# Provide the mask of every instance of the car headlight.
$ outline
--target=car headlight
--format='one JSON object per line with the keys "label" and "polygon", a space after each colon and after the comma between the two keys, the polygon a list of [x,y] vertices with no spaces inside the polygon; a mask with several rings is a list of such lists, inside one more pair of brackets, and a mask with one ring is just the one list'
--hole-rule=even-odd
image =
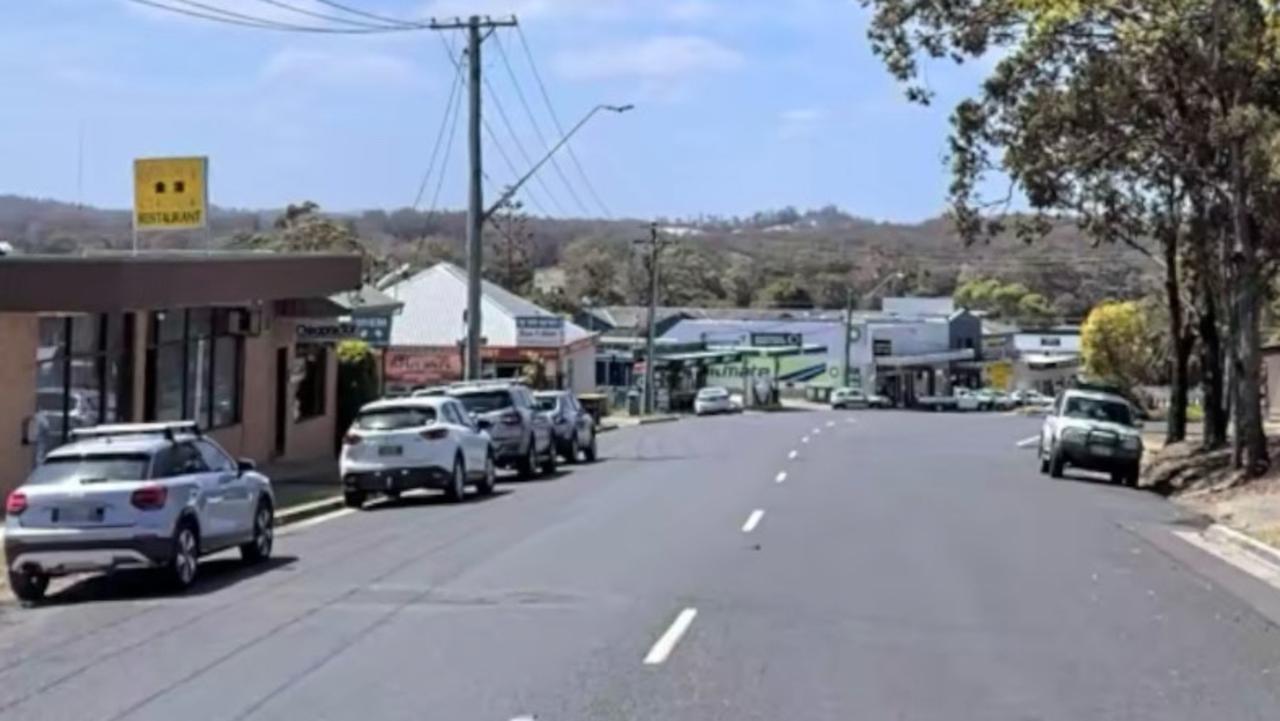
{"label": "car headlight", "polygon": [[1087,436],[1087,431],[1083,429],[1074,427],[1068,427],[1063,430],[1061,436],[1061,440],[1068,442],[1084,442]]}

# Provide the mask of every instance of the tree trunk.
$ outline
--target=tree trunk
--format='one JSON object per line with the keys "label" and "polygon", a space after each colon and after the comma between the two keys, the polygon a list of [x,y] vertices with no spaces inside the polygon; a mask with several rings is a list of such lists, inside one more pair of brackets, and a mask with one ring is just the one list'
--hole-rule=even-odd
{"label": "tree trunk", "polygon": [[1200,340],[1201,384],[1204,416],[1203,427],[1203,449],[1212,450],[1224,447],[1227,442],[1228,417],[1224,395],[1224,368],[1218,309],[1218,293],[1214,270],[1216,260],[1210,252],[1211,238],[1207,210],[1199,196],[1193,196],[1193,211],[1190,226],[1190,239],[1196,273],[1197,295],[1201,304],[1197,329]]}
{"label": "tree trunk", "polygon": [[1169,312],[1169,338],[1173,366],[1172,371],[1170,401],[1167,418],[1166,445],[1184,440],[1186,436],[1187,405],[1190,345],[1189,336],[1184,329],[1183,305],[1180,294],[1177,245],[1178,234],[1176,225],[1164,233],[1163,241],[1165,265],[1165,280],[1166,300]]}
{"label": "tree trunk", "polygon": [[1269,462],[1261,409],[1261,362],[1259,312],[1262,299],[1260,271],[1257,254],[1256,230],[1248,209],[1243,140],[1236,140],[1232,154],[1232,189],[1235,280],[1237,326],[1235,343],[1238,368],[1236,401],[1236,451],[1241,457],[1236,459],[1238,469],[1241,461],[1247,477],[1257,477],[1267,470]]}

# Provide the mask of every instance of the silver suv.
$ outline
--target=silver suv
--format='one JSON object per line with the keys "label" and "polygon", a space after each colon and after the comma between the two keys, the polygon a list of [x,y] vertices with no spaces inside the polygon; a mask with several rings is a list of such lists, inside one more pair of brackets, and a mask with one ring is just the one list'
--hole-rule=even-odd
{"label": "silver suv", "polygon": [[255,471],[252,461],[235,461],[192,422],[106,425],[72,431],[72,442],[54,450],[6,500],[4,547],[10,587],[21,601],[38,601],[45,593],[50,577],[79,572],[142,568],[160,569],[177,590],[185,589],[195,581],[198,557],[238,545],[246,562],[261,562],[270,556],[273,543],[274,496],[269,479]]}
{"label": "silver suv", "polygon": [[499,381],[482,381],[456,384],[449,388],[448,394],[459,400],[474,419],[487,421],[496,463],[504,467],[513,467],[525,478],[533,477],[539,470],[547,474],[555,472],[557,466],[551,419],[538,409],[534,397],[528,387],[520,383]]}
{"label": "silver suv", "polygon": [[1143,446],[1137,415],[1132,405],[1122,396],[1105,391],[1082,388],[1067,390],[1059,394],[1043,423],[1038,450],[1041,471],[1059,479],[1067,466],[1109,473],[1114,483],[1136,485],[1139,477]]}

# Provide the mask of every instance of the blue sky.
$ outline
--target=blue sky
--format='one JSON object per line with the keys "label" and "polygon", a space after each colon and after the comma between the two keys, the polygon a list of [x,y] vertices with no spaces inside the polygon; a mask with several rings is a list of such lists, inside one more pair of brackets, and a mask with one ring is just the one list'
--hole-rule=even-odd
{"label": "blue sky", "polygon": [[[638,217],[746,214],[764,208],[836,204],[865,217],[912,222],[937,214],[944,206],[947,177],[943,162],[949,108],[979,82],[982,68],[935,64],[927,70],[939,100],[929,109],[910,104],[867,47],[865,10],[847,0],[345,0],[346,4],[401,17],[517,12],[561,117],[568,125],[597,103],[636,103],[631,114],[599,116],[575,138],[575,149],[598,192],[616,216]],[[82,200],[95,206],[128,207],[132,157],[176,154],[210,155],[212,200],[223,207],[271,207],[308,198],[331,210],[402,207],[414,201],[454,76],[437,37],[431,32],[362,36],[280,34],[178,18],[119,0],[41,0],[0,5],[0,192],[77,200],[77,136],[84,138]],[[493,47],[486,45],[486,67],[493,85],[531,156],[539,145]],[[551,213],[582,214],[550,168],[545,188],[531,186],[541,206]],[[444,181],[441,206],[460,208],[464,200],[462,129]],[[514,34],[502,37],[535,112],[545,113]],[[287,13],[260,0],[201,0],[229,9],[278,19]],[[497,186],[512,177],[493,147],[486,145],[486,165]],[[490,102],[489,119],[518,166],[524,164]],[[287,0],[296,5],[331,13],[311,0]]]}

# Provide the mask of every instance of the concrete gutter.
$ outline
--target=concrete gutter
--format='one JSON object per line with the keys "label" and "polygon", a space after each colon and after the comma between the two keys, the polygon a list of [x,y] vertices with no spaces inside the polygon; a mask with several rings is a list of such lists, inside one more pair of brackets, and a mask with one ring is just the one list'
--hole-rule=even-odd
{"label": "concrete gutter", "polygon": [[277,510],[274,517],[275,527],[282,527],[297,523],[310,518],[338,510],[344,507],[344,499],[341,495],[337,495],[306,503]]}
{"label": "concrete gutter", "polygon": [[1203,530],[1203,535],[1206,540],[1229,545],[1267,564],[1280,568],[1280,550],[1248,535],[1219,523],[1215,523]]}

